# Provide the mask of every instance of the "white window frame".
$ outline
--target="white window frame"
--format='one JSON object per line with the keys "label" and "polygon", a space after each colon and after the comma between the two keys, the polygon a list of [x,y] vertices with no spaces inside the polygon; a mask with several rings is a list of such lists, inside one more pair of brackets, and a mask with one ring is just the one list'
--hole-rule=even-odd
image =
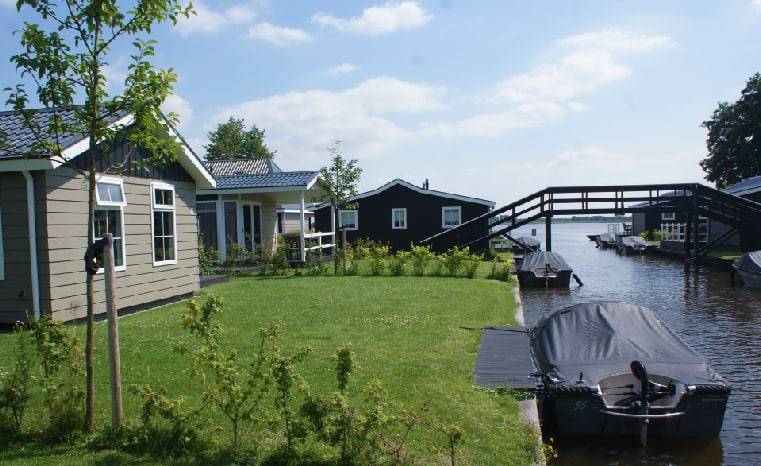
{"label": "white window frame", "polygon": [[675,212],[662,212],[661,215],[661,220],[664,221],[674,221],[676,220],[676,216]]}
{"label": "white window frame", "polygon": [[354,221],[353,222],[354,227],[347,226],[346,231],[353,231],[358,230],[358,210],[338,210],[338,214],[339,228],[341,228],[346,224],[351,225],[352,222],[348,222],[344,223],[343,220],[344,215],[352,216]]}
{"label": "white window frame", "polygon": [[4,266],[5,262],[4,249],[4,240],[2,226],[2,211],[0,207],[0,280],[5,280]]}
{"label": "white window frame", "polygon": [[[392,229],[407,229],[407,208],[392,208]],[[397,225],[397,213],[401,213],[400,221]]]}
{"label": "white window frame", "polygon": [[[461,210],[461,206],[443,206],[442,209],[442,228],[447,229],[455,227],[462,223]],[[457,223],[453,224],[447,223],[446,218],[446,214],[451,211],[457,211]]]}
{"label": "white window frame", "polygon": [[[125,235],[124,212],[124,208],[127,204],[126,197],[123,186],[123,181],[121,178],[102,176],[96,182],[96,204],[95,211],[119,211],[119,227],[120,232],[118,237],[114,237],[113,240],[120,241],[121,260],[115,257],[115,262],[121,262],[121,265],[116,265],[113,271],[125,271],[127,267],[126,240]],[[114,200],[110,194],[107,199],[102,198],[99,186],[106,185],[116,187],[122,200]],[[100,274],[105,271],[100,267],[96,272]],[[93,232],[96,239],[101,238],[94,232]],[[112,195],[114,191],[109,191]]]}
{"label": "white window frame", "polygon": [[[150,187],[151,223],[151,250],[153,265],[158,266],[177,264],[178,254],[177,247],[178,241],[177,234],[176,195],[175,186],[164,183],[151,183]],[[172,216],[172,240],[173,242],[172,249],[174,253],[172,258],[168,260],[156,260],[156,235],[155,214],[158,212],[171,212]],[[168,206],[163,204],[157,205],[156,200],[156,190],[171,191],[172,195],[172,205]]]}

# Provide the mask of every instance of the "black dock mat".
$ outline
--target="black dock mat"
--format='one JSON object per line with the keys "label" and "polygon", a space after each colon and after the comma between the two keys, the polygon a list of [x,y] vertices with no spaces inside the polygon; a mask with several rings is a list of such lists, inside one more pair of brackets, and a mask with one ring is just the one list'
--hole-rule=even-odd
{"label": "black dock mat", "polygon": [[492,388],[503,386],[522,389],[535,389],[534,379],[531,375],[534,370],[529,349],[529,340],[525,327],[485,327],[483,331],[474,371],[477,386]]}

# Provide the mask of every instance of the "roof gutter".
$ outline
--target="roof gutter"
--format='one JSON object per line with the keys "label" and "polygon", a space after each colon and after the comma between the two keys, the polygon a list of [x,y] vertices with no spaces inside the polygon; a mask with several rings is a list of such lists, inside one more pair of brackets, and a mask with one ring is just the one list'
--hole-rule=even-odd
{"label": "roof gutter", "polygon": [[40,297],[39,273],[37,253],[36,216],[33,177],[29,171],[25,170],[22,173],[26,179],[27,203],[27,211],[29,230],[30,265],[31,275],[31,281],[33,308],[35,318],[40,319]]}

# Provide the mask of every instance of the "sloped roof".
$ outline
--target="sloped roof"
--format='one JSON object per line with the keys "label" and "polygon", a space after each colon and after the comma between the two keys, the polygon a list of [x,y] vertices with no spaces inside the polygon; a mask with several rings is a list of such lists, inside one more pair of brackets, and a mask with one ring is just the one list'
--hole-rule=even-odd
{"label": "sloped roof", "polygon": [[745,196],[761,191],[761,176],[756,176],[741,181],[735,184],[728,187],[724,191],[725,193],[732,194],[738,196]]}
{"label": "sloped roof", "polygon": [[481,204],[493,209],[496,204],[492,201],[434,190],[422,188],[400,179],[395,179],[390,182],[374,190],[359,194],[351,198],[351,201],[353,201],[373,196],[382,192],[395,186],[402,186],[422,194],[452,199],[460,201]]}
{"label": "sloped roof", "polygon": [[205,164],[214,177],[218,177],[222,176],[243,175],[268,174],[282,172],[281,168],[271,159],[255,158],[253,159],[238,159],[220,160],[206,161]]}
{"label": "sloped roof", "polygon": [[319,173],[318,171],[298,171],[294,172],[280,172],[261,174],[241,174],[225,176],[217,176],[217,190],[256,190],[268,188],[304,188],[309,189],[315,182]]}
{"label": "sloped roof", "polygon": [[[35,139],[32,130],[24,126],[24,120],[21,115],[13,111],[0,112],[0,134],[5,133],[7,137],[6,143],[15,150],[9,151],[0,146],[0,160],[5,160],[13,158],[23,158],[27,156]],[[33,114],[32,119],[39,127],[44,127],[49,124],[51,118],[55,116],[59,117],[64,125],[74,125],[74,108],[67,109],[41,109]],[[86,135],[80,134],[64,134],[61,138],[59,144],[63,147],[71,147],[81,140],[86,139]]]}
{"label": "sloped roof", "polygon": [[[24,126],[24,116],[13,111],[0,112],[0,139],[4,144],[0,146],[0,171],[11,171],[45,169],[54,169],[61,165],[64,161],[53,159],[52,154],[39,154],[31,159],[29,153],[35,140],[34,132],[30,129]],[[213,177],[184,139],[174,128],[170,126],[169,136],[179,138],[181,150],[177,153],[177,161],[192,177],[196,182],[197,186],[203,188],[215,186],[215,181]],[[89,150],[89,138],[83,133],[61,134],[58,144],[63,148],[63,158],[69,160]],[[56,109],[41,109],[35,110],[32,117],[34,121],[42,127],[49,125],[53,116],[61,117],[63,124],[74,124],[76,108],[60,108]],[[125,113],[119,117],[115,117],[111,124],[118,125],[130,125],[133,119],[131,115]],[[12,147],[12,151],[3,148],[5,144]]]}

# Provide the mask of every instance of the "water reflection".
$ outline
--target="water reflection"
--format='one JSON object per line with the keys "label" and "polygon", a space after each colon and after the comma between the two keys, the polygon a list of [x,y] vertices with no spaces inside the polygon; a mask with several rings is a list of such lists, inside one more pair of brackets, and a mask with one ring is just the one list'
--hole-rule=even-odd
{"label": "water reflection", "polygon": [[[569,290],[523,289],[521,293],[526,324],[531,325],[545,314],[574,303],[603,300],[629,302],[649,307],[657,312],[668,325],[697,351],[708,359],[712,366],[729,381],[733,390],[727,408],[720,438],[709,441],[676,443],[672,441],[652,442],[645,448],[639,447],[638,442],[622,440],[616,444],[557,440],[558,459],[553,464],[597,464],[614,465],[639,464],[718,465],[752,464],[761,458],[761,354],[758,343],[761,337],[761,292],[743,287],[739,281],[732,285],[728,272],[700,267],[685,268],[681,262],[653,255],[617,256],[614,250],[599,250],[585,235],[605,231],[606,224],[553,224],[552,235],[553,251],[560,253],[572,267],[583,283],[583,287],[572,286]],[[545,243],[543,225],[530,225],[537,230],[537,238]],[[528,230],[516,232],[513,237],[531,236]]]}

